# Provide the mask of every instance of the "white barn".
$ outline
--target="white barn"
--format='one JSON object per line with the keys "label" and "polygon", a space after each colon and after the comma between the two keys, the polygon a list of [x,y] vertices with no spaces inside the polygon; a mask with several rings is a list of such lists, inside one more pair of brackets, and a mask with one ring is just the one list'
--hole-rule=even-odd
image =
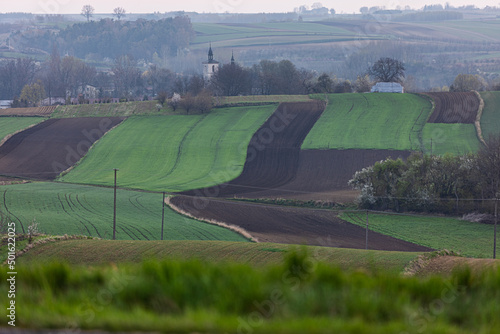
{"label": "white barn", "polygon": [[373,93],[377,92],[384,93],[404,93],[404,88],[401,84],[394,82],[378,82],[377,84],[372,87],[371,92]]}

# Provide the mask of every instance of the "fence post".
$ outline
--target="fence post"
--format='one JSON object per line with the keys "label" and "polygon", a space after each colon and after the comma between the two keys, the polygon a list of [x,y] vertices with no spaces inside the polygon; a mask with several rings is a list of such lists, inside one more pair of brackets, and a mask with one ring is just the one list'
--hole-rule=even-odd
{"label": "fence post", "polygon": [[494,232],[494,242],[493,255],[493,259],[497,258],[496,257],[496,250],[497,232],[498,214],[498,208],[499,196],[500,194],[497,193],[496,195],[495,202],[495,213]]}
{"label": "fence post", "polygon": [[115,168],[114,171],[114,204],[113,223],[113,240],[117,239],[116,238],[116,210],[117,184],[117,173],[118,169]]}
{"label": "fence post", "polygon": [[165,192],[163,192],[162,209],[162,216],[161,233],[161,240],[163,240],[164,228],[164,218],[165,202]]}
{"label": "fence post", "polygon": [[366,224],[365,241],[365,249],[368,250],[368,230],[369,222],[368,213],[368,209],[366,212]]}

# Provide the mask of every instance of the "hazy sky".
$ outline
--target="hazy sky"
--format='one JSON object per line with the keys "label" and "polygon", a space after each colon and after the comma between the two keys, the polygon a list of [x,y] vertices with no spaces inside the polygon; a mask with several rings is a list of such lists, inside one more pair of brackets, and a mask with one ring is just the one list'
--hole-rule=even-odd
{"label": "hazy sky", "polygon": [[[320,2],[326,7],[335,9],[338,13],[342,12],[347,13],[358,12],[360,7],[367,6],[385,6],[389,9],[393,9],[399,6],[409,5],[413,8],[420,8],[427,4],[436,4],[440,3],[444,5],[447,1],[423,0],[377,0],[373,1],[361,0],[340,1],[336,0],[311,1],[301,0],[210,0],[162,0],[158,1],[148,0],[1,0],[0,12],[23,12],[57,14],[74,13],[80,13],[82,6],[88,4],[92,5],[98,13],[111,13],[115,7],[123,7],[128,13],[150,13],[155,11],[164,12],[181,10],[203,12],[239,12],[243,13],[266,12],[283,12],[292,11],[296,7],[303,5],[311,6],[314,2]],[[474,4],[479,7],[492,6],[500,6],[500,0],[452,0],[448,3],[454,6],[459,6],[469,4]]]}

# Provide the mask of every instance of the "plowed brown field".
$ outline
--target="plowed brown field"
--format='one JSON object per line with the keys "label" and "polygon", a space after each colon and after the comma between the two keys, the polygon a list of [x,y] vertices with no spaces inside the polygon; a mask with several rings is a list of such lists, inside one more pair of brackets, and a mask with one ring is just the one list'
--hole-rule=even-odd
{"label": "plowed brown field", "polygon": [[0,116],[42,116],[46,117],[51,115],[54,111],[56,108],[56,106],[45,106],[47,107],[43,107],[21,108],[12,108],[1,110],[0,111]]}
{"label": "plowed brown field", "polygon": [[479,108],[480,102],[477,96],[474,92],[438,92],[434,93],[425,93],[434,100],[435,107],[433,112],[428,121],[428,123],[459,123],[472,124],[475,122],[477,113]]}
{"label": "plowed brown field", "polygon": [[[314,245],[329,247],[354,248],[365,249],[365,229],[337,218],[337,214],[333,211],[271,206],[213,199],[179,196],[171,199],[171,203],[193,216],[204,219],[220,221],[229,224],[240,226],[261,242],[267,242]],[[428,248],[370,231],[369,236],[368,248],[375,250],[412,251],[430,251]]]}
{"label": "plowed brown field", "polygon": [[300,150],[303,140],[323,111],[324,106],[315,101],[306,103],[283,103],[269,119],[256,133],[253,137],[248,148],[246,161],[242,175],[228,183],[221,184],[213,187],[185,192],[183,194],[194,196],[219,197],[272,198],[285,198],[303,200],[316,200],[345,202],[354,200],[358,195],[357,191],[352,191],[347,184],[356,171],[389,157],[396,158],[407,158],[411,153],[407,151],[381,150]]}
{"label": "plowed brown field", "polygon": [[90,147],[110,129],[121,122],[124,118],[74,118],[72,119],[50,119],[15,135],[5,142],[0,148],[0,175],[47,180],[54,179],[59,174],[79,161],[87,152]]}
{"label": "plowed brown field", "polygon": [[283,198],[303,200],[318,200],[339,202],[352,201],[357,197],[358,191],[352,191],[347,182],[352,178],[355,172],[372,165],[376,162],[390,157],[395,159],[400,157],[405,159],[412,153],[408,151],[378,150],[350,150],[305,150],[300,152],[298,168],[294,177],[287,183],[279,187],[272,189],[264,189],[250,193],[246,193],[242,196],[250,198]]}
{"label": "plowed brown field", "polygon": [[253,136],[248,147],[246,161],[242,172],[239,177],[230,182],[213,187],[185,192],[184,194],[199,196],[218,197],[229,197],[248,193],[263,189],[272,189],[282,186],[294,178],[297,172],[301,145],[308,133],[322,113],[325,107],[324,103],[319,101],[311,101],[313,102],[282,103],[274,113]]}
{"label": "plowed brown field", "polygon": [[[305,137],[321,114],[324,105],[316,103],[302,103],[298,104],[282,104],[278,109],[252,138],[247,153],[247,159],[242,174],[231,182],[214,187],[190,191],[170,200],[172,204],[191,215],[198,218],[217,221],[241,227],[262,242],[269,242],[316,245],[349,248],[365,248],[365,229],[339,219],[335,212],[285,207],[276,207],[252,203],[236,202],[206,197],[236,197],[259,198],[270,197],[291,198],[305,200],[316,199],[337,201],[340,195],[353,200],[357,193],[348,189],[347,182],[355,172],[389,156],[406,158],[410,153],[401,151],[353,150],[321,150],[301,151],[300,148]],[[430,249],[370,231],[369,248],[379,250],[426,251]]]}

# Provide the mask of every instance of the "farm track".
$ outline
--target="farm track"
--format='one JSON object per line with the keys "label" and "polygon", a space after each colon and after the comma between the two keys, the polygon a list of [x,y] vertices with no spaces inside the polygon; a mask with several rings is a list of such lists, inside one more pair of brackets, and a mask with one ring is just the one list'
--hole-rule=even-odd
{"label": "farm track", "polygon": [[84,118],[62,119],[50,119],[13,136],[0,147],[0,175],[46,180],[51,180],[55,178],[63,171],[74,165],[85,155],[92,144],[112,128],[121,122],[125,118]]}
{"label": "farm track", "polygon": [[428,123],[446,123],[451,124],[455,123],[474,124],[480,104],[480,102],[475,92],[440,92],[436,93],[424,93],[433,99],[435,107],[433,112],[429,118]]}
{"label": "farm track", "polygon": [[14,214],[10,211],[7,205],[6,197],[7,193],[7,190],[5,190],[3,194],[3,201],[5,210],[6,210],[10,217],[12,217],[16,219],[19,223],[23,232],[23,234],[26,233],[24,227],[24,226],[21,220]]}

